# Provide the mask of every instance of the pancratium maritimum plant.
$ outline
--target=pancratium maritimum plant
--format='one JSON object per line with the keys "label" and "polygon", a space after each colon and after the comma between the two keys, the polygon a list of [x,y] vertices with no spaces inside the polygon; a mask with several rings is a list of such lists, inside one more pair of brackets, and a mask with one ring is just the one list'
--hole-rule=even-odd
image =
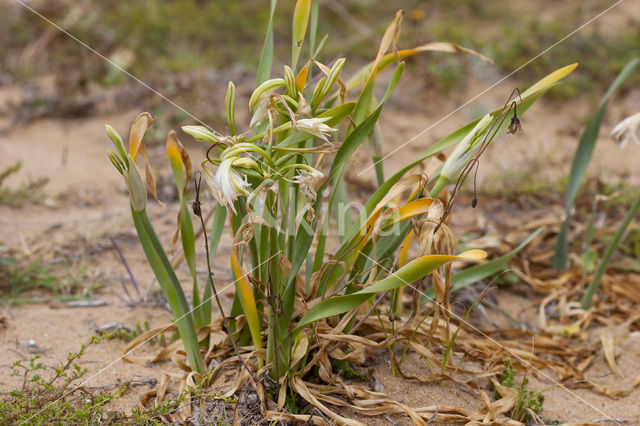
{"label": "pancratium maritimum plant", "polygon": [[[414,232],[420,241],[437,241],[440,237],[419,235],[425,232],[434,232],[434,226],[418,226],[435,202],[434,197],[469,161],[489,122],[499,116],[499,109],[469,124],[441,140],[400,171],[384,178],[380,157],[383,148],[378,122],[383,106],[396,87],[405,67],[402,59],[426,51],[465,52],[487,59],[472,51],[449,43],[429,43],[410,49],[397,49],[402,12],[398,13],[385,32],[375,60],[347,80],[341,77],[346,58],[335,59],[330,66],[318,62],[318,45],[311,45],[312,59],[297,67],[307,36],[314,41],[318,2],[298,0],[294,11],[291,66],[285,66],[281,76],[271,78],[273,33],[268,33],[262,53],[257,82],[249,101],[250,123],[236,123],[236,87],[230,82],[224,99],[228,129],[226,136],[203,126],[184,126],[181,130],[208,145],[207,156],[201,164],[202,172],[217,203],[208,240],[212,258],[225,231],[233,241],[229,261],[236,290],[229,317],[229,338],[245,351],[241,355],[255,370],[275,380],[278,409],[296,410],[295,393],[339,422],[342,418],[319,403],[302,380],[316,370],[324,382],[336,379],[329,364],[330,358],[358,361],[346,340],[342,342],[331,337],[356,333],[368,305],[388,294],[419,280],[456,259],[476,260],[485,257],[482,251],[472,250],[458,254],[438,252],[443,243],[424,248],[414,257],[407,248]],[[213,367],[200,333],[210,320],[210,287],[206,284],[202,298],[195,266],[194,233],[186,201],[186,184],[192,177],[191,161],[173,132],[167,140],[167,151],[180,193],[179,228],[186,260],[193,272],[193,310],[187,305],[183,291],[144,211],[145,190],[135,164],[136,153],[128,153],[114,130],[107,128],[119,152],[108,154],[130,190],[133,220],[149,262],[171,304],[191,368],[200,374]],[[375,140],[374,156],[380,184],[355,218],[343,207],[350,204],[344,178],[349,159],[367,139]],[[459,146],[441,173],[445,183],[429,187],[421,173],[411,172],[425,159],[458,142]],[[570,65],[548,76],[522,94],[517,106],[520,115],[549,88],[576,68]],[[373,95],[379,72],[395,63],[395,68],[388,76],[384,93],[379,99]],[[342,223],[342,233],[332,241],[328,234],[335,223]],[[143,131],[129,141],[140,148]],[[398,319],[406,315],[400,303],[394,311]],[[506,131],[507,124],[497,126],[495,133]],[[401,251],[401,263],[394,262],[397,251]]]}

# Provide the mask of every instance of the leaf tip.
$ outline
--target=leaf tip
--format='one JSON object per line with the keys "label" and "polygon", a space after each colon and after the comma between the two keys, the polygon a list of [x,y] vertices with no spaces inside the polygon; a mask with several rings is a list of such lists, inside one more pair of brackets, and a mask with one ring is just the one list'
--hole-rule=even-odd
{"label": "leaf tip", "polygon": [[471,249],[473,250],[468,250],[458,255],[459,258],[462,258],[470,260],[481,260],[486,258],[487,257],[487,253],[483,250],[477,249]]}

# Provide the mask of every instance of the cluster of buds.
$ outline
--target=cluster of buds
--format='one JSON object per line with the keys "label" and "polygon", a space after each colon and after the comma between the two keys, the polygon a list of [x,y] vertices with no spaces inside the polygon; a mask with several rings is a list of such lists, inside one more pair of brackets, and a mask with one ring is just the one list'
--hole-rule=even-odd
{"label": "cluster of buds", "polygon": [[[225,99],[228,123],[231,135],[223,137],[201,126],[186,126],[182,129],[196,139],[211,142],[213,155],[202,163],[203,173],[212,193],[221,205],[229,206],[235,212],[234,202],[243,195],[250,199],[261,190],[270,187],[279,179],[285,179],[298,186],[308,200],[316,200],[316,186],[323,177],[323,173],[306,163],[291,162],[304,154],[326,152],[331,135],[338,130],[330,125],[332,116],[314,116],[314,109],[320,96],[327,96],[329,83],[323,78],[310,103],[303,95],[290,69],[285,66],[285,78],[270,79],[259,85],[251,95],[249,106],[253,114],[250,125],[256,135],[252,137],[235,134],[235,86],[230,82]],[[273,144],[274,137],[290,137],[297,132],[305,133],[303,137],[295,136],[299,142],[314,137],[328,144],[314,147],[298,143],[281,147]],[[335,81],[344,61],[340,61],[329,72],[331,86]],[[276,127],[278,114],[289,119]]]}

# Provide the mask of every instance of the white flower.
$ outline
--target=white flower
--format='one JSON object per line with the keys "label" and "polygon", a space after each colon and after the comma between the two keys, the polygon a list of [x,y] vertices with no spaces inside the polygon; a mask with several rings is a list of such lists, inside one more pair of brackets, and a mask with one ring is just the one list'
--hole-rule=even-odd
{"label": "white flower", "polygon": [[306,169],[298,169],[299,174],[298,174],[293,178],[293,182],[296,183],[315,186],[315,185],[324,175],[323,173],[315,169],[311,171]]}
{"label": "white flower", "polygon": [[620,147],[624,148],[630,139],[633,139],[635,143],[640,144],[640,140],[638,139],[637,132],[640,125],[640,112],[626,118],[616,125],[613,129],[611,133],[616,139],[621,140]]}
{"label": "white flower", "polygon": [[233,203],[240,195],[248,195],[247,188],[251,185],[246,181],[246,177],[242,175],[233,168],[233,162],[238,158],[228,158],[222,160],[212,180],[207,180],[217,199],[221,205],[229,205],[235,214],[236,212]]}
{"label": "white flower", "polygon": [[453,179],[458,172],[471,160],[481,146],[480,138],[492,119],[490,114],[487,114],[479,121],[472,131],[467,134],[464,139],[460,142],[444,164],[440,175],[449,179]]}
{"label": "white flower", "polygon": [[292,181],[300,185],[305,195],[308,199],[315,200],[316,198],[316,194],[315,187],[318,182],[324,175],[323,173],[315,169],[310,170],[306,169],[299,168],[297,175],[293,177]]}
{"label": "white flower", "polygon": [[327,135],[332,132],[338,130],[323,123],[332,117],[325,117],[321,118],[315,117],[316,118],[300,119],[295,123],[295,127],[303,131],[311,134],[327,142],[328,142]]}

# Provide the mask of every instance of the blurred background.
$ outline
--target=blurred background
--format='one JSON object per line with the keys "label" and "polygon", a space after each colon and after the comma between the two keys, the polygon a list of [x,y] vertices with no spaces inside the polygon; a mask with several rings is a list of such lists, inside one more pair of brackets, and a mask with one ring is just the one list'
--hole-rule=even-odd
{"label": "blurred background", "polygon": [[[269,1],[140,0],[129,1],[5,0],[0,1],[0,151],[3,167],[22,159],[22,171],[9,177],[14,184],[58,171],[60,164],[73,169],[73,138],[105,140],[101,124],[108,120],[124,132],[137,113],[146,109],[159,118],[148,137],[150,145],[163,146],[168,129],[195,123],[193,116],[224,133],[225,122],[222,104],[227,82],[232,79],[238,87],[238,115],[248,114],[245,101],[255,85],[255,71],[269,15]],[[556,68],[578,61],[581,65],[563,84],[553,89],[523,122],[525,142],[496,152],[494,172],[481,171],[481,179],[488,179],[485,190],[560,189],[582,128],[611,81],[630,58],[640,56],[640,3],[632,1],[578,0],[559,2],[552,0],[527,1],[433,0],[425,1],[321,0],[318,38],[329,35],[319,60],[328,64],[341,55],[348,58],[345,75],[349,75],[374,58],[381,35],[399,8],[406,10],[399,47],[407,48],[433,41],[449,41],[477,51],[495,60],[493,65],[466,54],[428,53],[409,58],[403,80],[383,117],[386,153],[427,128],[434,127],[396,158],[390,157],[385,167],[396,169],[414,149],[418,151],[479,114],[502,105],[515,86],[523,89]],[[608,139],[594,158],[593,173],[640,181],[630,160],[638,152],[634,146],[621,156],[616,141],[607,135],[617,121],[640,110],[640,73],[633,74],[616,94],[602,129]],[[279,1],[275,18],[275,58],[272,75],[279,75],[290,56],[291,17],[294,1]],[[53,166],[25,160],[15,148],[22,140],[56,139],[57,126],[62,126],[61,141],[38,147],[46,161],[45,151],[53,149],[60,162]],[[42,19],[49,19],[183,108],[189,114],[166,101]],[[612,9],[560,43],[448,119],[439,120],[461,106],[613,5]],[[66,188],[65,177],[56,175],[57,190]],[[103,165],[104,142],[95,152]],[[538,171],[545,167],[545,180],[540,183]],[[512,159],[520,159],[514,170]]]}
{"label": "blurred background", "polygon": [[[218,119],[207,85],[225,84],[227,78],[252,80],[268,18],[268,1],[139,0],[126,2],[114,0],[91,1],[29,0],[26,4],[108,58],[170,97],[182,97],[206,119]],[[494,60],[496,66],[485,66],[465,56],[441,54],[421,55],[409,61],[409,76],[421,81],[425,90],[447,93],[464,91],[467,80],[474,77],[489,81],[512,71],[616,2],[603,0],[586,0],[559,2],[551,0],[529,1],[432,0],[428,1],[321,0],[319,37],[329,35],[320,59],[327,62],[339,56],[347,56],[352,68],[373,58],[382,32],[400,7],[406,11],[401,40],[401,47],[410,47],[430,41],[450,41],[478,51]],[[142,87],[14,0],[3,0],[0,4],[0,86],[25,85],[22,101],[10,112],[22,120],[36,116],[55,115],[66,117],[90,114],[98,102],[90,96],[109,88],[130,84],[129,98],[119,102],[137,102],[148,95]],[[590,93],[596,98],[630,58],[640,54],[640,11],[633,0],[620,5],[530,64],[516,75],[521,80],[536,78],[563,64],[580,61],[580,67],[568,82],[552,92],[559,99]],[[275,16],[276,73],[289,58],[290,26],[293,1],[280,1]],[[636,86],[640,78],[638,74],[625,82],[628,87]]]}

